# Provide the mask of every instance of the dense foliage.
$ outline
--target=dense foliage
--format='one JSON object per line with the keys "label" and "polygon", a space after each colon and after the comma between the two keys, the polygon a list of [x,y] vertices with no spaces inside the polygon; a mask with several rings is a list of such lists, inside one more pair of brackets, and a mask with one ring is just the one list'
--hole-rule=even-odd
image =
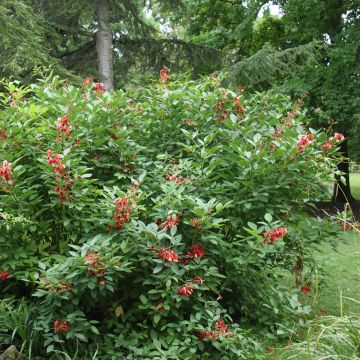
{"label": "dense foliage", "polygon": [[[101,85],[88,78],[80,89],[55,78],[24,88],[15,83],[4,83],[0,107],[1,149],[0,324],[0,343],[22,345],[33,358],[69,358],[128,359],[250,359],[248,352],[260,347],[264,339],[287,334],[295,323],[304,319],[310,310],[305,295],[311,291],[311,277],[302,280],[301,270],[304,262],[311,265],[311,251],[330,231],[324,220],[307,217],[308,205],[324,193],[324,182],[334,173],[336,144],[342,141],[341,134],[329,135],[303,127],[302,99],[292,105],[287,97],[270,93],[247,95],[240,87],[236,93],[220,87],[217,78],[199,83],[172,82],[168,69],[163,69],[161,83],[139,93],[104,92]],[[280,274],[293,272],[294,266],[300,289],[283,287]]]}

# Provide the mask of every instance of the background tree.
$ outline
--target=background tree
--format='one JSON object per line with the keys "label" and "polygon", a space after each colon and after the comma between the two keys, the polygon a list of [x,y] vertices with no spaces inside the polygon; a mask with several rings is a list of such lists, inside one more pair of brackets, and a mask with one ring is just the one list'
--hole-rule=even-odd
{"label": "background tree", "polygon": [[[205,43],[227,52],[227,65],[224,70],[226,74],[224,82],[228,85],[244,85],[251,90],[262,90],[276,87],[278,91],[292,94],[295,99],[304,92],[308,93],[307,101],[311,111],[313,127],[330,126],[336,131],[344,133],[351,144],[357,144],[356,133],[358,127],[359,109],[356,105],[359,100],[359,33],[359,13],[360,5],[359,1],[345,0],[316,1],[312,0],[250,1],[245,4],[236,1],[212,2],[204,1],[196,2],[187,0],[185,23],[189,21],[186,34],[190,41]],[[348,171],[348,163],[346,159],[338,168],[345,173],[345,183],[341,182],[339,178],[335,188],[333,201],[338,202],[352,201]],[[274,2],[281,7],[282,16],[271,16],[266,10],[263,17],[259,18],[259,11]],[[348,158],[348,141],[342,144],[343,157]],[[350,154],[354,151],[350,147]]]}
{"label": "background tree", "polygon": [[150,4],[137,0],[118,1],[114,0],[100,0],[93,2],[82,0],[71,1],[67,0],[60,2],[53,0],[42,1],[28,0],[11,2],[6,0],[2,5],[1,17],[4,35],[0,41],[1,57],[0,73],[4,76],[12,76],[23,81],[30,81],[35,68],[39,66],[51,67],[55,74],[74,79],[76,75],[82,77],[92,75],[105,84],[105,88],[121,87],[133,83],[143,84],[145,79],[158,74],[159,70],[165,65],[179,71],[192,71],[195,76],[213,71],[221,62],[221,53],[206,45],[192,44],[162,30],[160,11],[167,12],[180,4],[179,0],[165,1],[156,1]]}

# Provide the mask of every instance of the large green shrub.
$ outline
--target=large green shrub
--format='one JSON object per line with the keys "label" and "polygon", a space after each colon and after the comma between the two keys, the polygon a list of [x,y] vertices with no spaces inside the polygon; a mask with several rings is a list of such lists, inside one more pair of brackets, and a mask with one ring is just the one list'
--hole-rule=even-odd
{"label": "large green shrub", "polygon": [[[76,88],[53,77],[26,89],[15,83],[3,84],[0,108],[1,145],[1,209],[0,260],[2,272],[0,318],[6,325],[0,329],[0,343],[26,343],[27,348],[42,358],[64,352],[102,359],[238,359],[259,345],[248,332],[261,324],[261,336],[286,333],[285,323],[278,325],[283,320],[296,321],[310,311],[298,298],[299,290],[283,288],[279,274],[284,270],[291,271],[310,257],[312,247],[326,236],[326,227],[306,215],[307,207],[324,192],[323,184],[333,174],[335,146],[342,136],[328,140],[328,135],[304,127],[300,100],[292,106],[288,98],[270,93],[249,95],[220,88],[215,79],[198,83],[163,82],[139,93],[103,93],[101,85],[86,81],[83,88]],[[24,323],[21,314],[26,314],[31,331],[16,332],[14,322]],[[13,322],[7,321],[20,305],[22,310]]]}

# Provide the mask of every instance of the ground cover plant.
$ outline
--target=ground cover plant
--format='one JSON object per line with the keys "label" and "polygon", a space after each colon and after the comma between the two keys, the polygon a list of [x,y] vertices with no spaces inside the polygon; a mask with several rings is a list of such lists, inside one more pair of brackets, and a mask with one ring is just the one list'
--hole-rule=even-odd
{"label": "ground cover plant", "polygon": [[[228,359],[249,358],[248,354],[262,346],[262,339],[284,336],[310,313],[310,306],[302,299],[311,290],[311,274],[304,279],[302,272],[304,264],[313,264],[312,250],[334,232],[326,219],[316,219],[307,215],[311,203],[321,198],[336,168],[336,149],[343,139],[341,134],[328,134],[305,127],[301,98],[293,105],[287,97],[269,92],[247,95],[241,87],[235,92],[220,87],[217,78],[190,84],[172,80],[168,68],[161,71],[161,82],[138,93],[104,92],[102,85],[87,78],[80,89],[55,78],[46,78],[36,85],[23,87],[16,83],[3,83],[0,108],[1,150],[0,323],[0,344],[15,344],[31,358],[164,359]],[[280,280],[284,271],[296,274],[293,286],[285,287]]]}

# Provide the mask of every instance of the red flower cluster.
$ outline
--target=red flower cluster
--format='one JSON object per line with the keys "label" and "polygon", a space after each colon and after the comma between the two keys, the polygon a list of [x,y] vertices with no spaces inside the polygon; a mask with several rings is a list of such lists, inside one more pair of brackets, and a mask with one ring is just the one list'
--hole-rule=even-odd
{"label": "red flower cluster", "polygon": [[309,135],[305,135],[301,136],[301,137],[296,144],[296,146],[299,152],[304,152],[306,148],[314,139],[314,135],[312,134],[307,134]]}
{"label": "red flower cluster", "polygon": [[332,149],[333,145],[332,141],[328,140],[324,145],[320,146],[320,150],[328,150]]}
{"label": "red flower cluster", "polygon": [[301,292],[305,294],[306,295],[310,295],[311,289],[311,283],[309,282],[307,282],[304,287],[301,288]]}
{"label": "red flower cluster", "polygon": [[65,204],[67,200],[72,200],[72,196],[70,195],[71,189],[74,185],[74,181],[70,177],[68,173],[64,171],[65,169],[65,164],[62,163],[61,159],[60,154],[56,154],[52,155],[52,151],[48,149],[47,154],[47,161],[50,166],[54,167],[54,171],[57,175],[55,178],[56,181],[61,181],[61,184],[55,187],[55,191],[58,195],[59,198],[62,204]]}
{"label": "red flower cluster", "polygon": [[68,332],[69,330],[69,325],[67,321],[65,321],[55,320],[54,322],[53,320],[54,326],[54,333],[63,332]]}
{"label": "red flower cluster", "polygon": [[345,139],[344,135],[343,135],[339,133],[335,133],[334,136],[330,137],[330,138],[325,144],[320,147],[320,150],[330,149],[334,146],[334,142],[337,143],[344,140]]}
{"label": "red flower cluster", "polygon": [[99,253],[94,253],[90,250],[84,257],[85,263],[88,267],[88,273],[93,276],[97,278],[96,279],[101,285],[105,285],[105,281],[101,279],[105,272],[105,266],[102,262],[102,260]]}
{"label": "red flower cluster", "polygon": [[274,243],[279,239],[284,237],[288,231],[287,228],[281,227],[278,228],[264,233],[264,239],[263,241],[265,245],[267,245],[269,240],[272,244]]}
{"label": "red flower cluster", "polygon": [[198,276],[194,278],[193,278],[191,283],[185,284],[179,287],[178,292],[179,295],[185,296],[189,296],[193,293],[194,287],[193,289],[193,284],[202,284],[205,280],[202,278]]}
{"label": "red flower cluster", "polygon": [[185,284],[179,287],[178,292],[179,295],[186,296],[190,296],[193,292],[193,284],[191,283],[187,284]]}
{"label": "red flower cluster", "polygon": [[215,322],[215,330],[203,332],[199,331],[196,333],[197,337],[201,340],[209,339],[211,340],[215,340],[219,337],[220,333],[223,335],[229,332],[227,325],[226,326],[223,320],[220,320]]}
{"label": "red flower cluster", "polygon": [[63,170],[65,169],[65,165],[62,163],[61,159],[60,154],[56,154],[52,155],[52,151],[51,150],[47,150],[47,160],[49,165],[56,168],[54,168],[54,173],[61,175],[63,174]]}
{"label": "red flower cluster", "polygon": [[220,330],[222,333],[223,334],[227,333],[228,332],[228,328],[225,324],[223,320],[220,320],[215,322],[215,328]]}
{"label": "red flower cluster", "polygon": [[170,249],[166,249],[164,248],[160,250],[157,253],[158,256],[166,261],[171,262],[177,262],[179,261],[178,256],[179,255],[172,250]]}
{"label": "red flower cluster", "polygon": [[172,176],[168,174],[167,175],[166,173],[165,178],[168,181],[172,181],[178,184],[181,184],[185,182],[187,180],[184,177],[180,176],[172,175]]}
{"label": "red flower cluster", "polygon": [[196,284],[200,284],[204,283],[205,280],[202,278],[198,276],[192,279],[192,283]]}
{"label": "red flower cluster", "polygon": [[161,224],[160,227],[162,229],[170,229],[175,226],[177,226],[180,222],[180,217],[178,216],[177,215],[174,219],[172,215],[169,215],[166,221]]}
{"label": "red flower cluster", "polygon": [[63,291],[67,291],[70,293],[72,290],[72,285],[69,283],[64,282],[66,281],[60,281],[59,283],[55,284],[48,280],[46,283],[45,288],[50,292],[54,293],[58,293]]}
{"label": "red flower cluster", "polygon": [[245,118],[243,113],[245,109],[244,105],[239,104],[240,100],[240,96],[235,96],[233,99],[233,104],[227,104],[230,108],[225,108],[226,103],[228,102],[228,97],[225,95],[222,100],[221,100],[217,103],[215,108],[215,112],[219,117],[219,121],[224,121],[226,118],[229,112],[231,106],[233,106],[232,112],[241,119]]}
{"label": "red flower cluster", "polygon": [[114,216],[115,222],[115,226],[117,230],[121,230],[123,226],[123,223],[125,223],[129,222],[131,213],[133,208],[136,204],[133,200],[131,200],[127,197],[122,198],[124,199],[118,198],[114,201],[115,207],[115,212]]}
{"label": "red flower cluster", "polygon": [[194,258],[200,258],[204,256],[205,252],[205,251],[203,246],[198,244],[194,244],[189,250],[186,254],[187,257]]}
{"label": "red flower cluster", "polygon": [[6,281],[8,277],[10,274],[10,273],[6,271],[2,271],[0,274],[0,280],[2,281]]}
{"label": "red flower cluster", "polygon": [[70,138],[70,124],[68,120],[68,115],[63,116],[65,117],[59,118],[57,120],[57,131],[61,134],[56,137],[56,142],[60,142],[62,136],[67,136],[69,140]]}
{"label": "red flower cluster", "polygon": [[[12,189],[14,186],[14,184],[12,176],[11,178],[12,170],[10,164],[5,159],[0,167],[0,178],[1,182],[5,182],[7,184],[10,182],[12,182]],[[7,186],[5,186],[4,185],[3,190],[7,190]]]}
{"label": "red flower cluster", "polygon": [[82,83],[83,86],[88,86],[92,81],[93,83],[93,78],[91,77],[87,77]]}
{"label": "red flower cluster", "polygon": [[201,226],[200,218],[192,218],[191,221],[193,224],[193,225],[197,231],[200,231],[202,224]]}
{"label": "red flower cluster", "polygon": [[219,116],[219,120],[222,121],[224,121],[226,118],[228,113],[228,109],[225,108],[225,103],[228,99],[229,98],[225,97],[223,99],[219,101],[216,105],[215,113]]}
{"label": "red flower cluster", "polygon": [[0,139],[5,140],[7,139],[6,130],[2,129],[0,131]]}
{"label": "red flower cluster", "polygon": [[170,69],[166,67],[165,67],[161,70],[160,71],[159,76],[160,74],[161,82],[162,84],[166,84],[168,81],[170,77],[170,75],[168,74],[170,71]]}
{"label": "red flower cluster", "polygon": [[280,136],[283,135],[284,131],[277,129],[274,131],[274,136],[273,136],[275,140],[280,140]]}
{"label": "red flower cluster", "polygon": [[219,332],[215,330],[210,331],[202,332],[204,331],[198,331],[196,332],[196,336],[201,340],[205,340],[207,339],[212,340],[216,340],[219,336]]}
{"label": "red flower cluster", "polygon": [[94,83],[93,88],[94,88],[93,93],[94,94],[104,94],[105,91],[103,87],[103,83],[99,82],[98,83]]}

